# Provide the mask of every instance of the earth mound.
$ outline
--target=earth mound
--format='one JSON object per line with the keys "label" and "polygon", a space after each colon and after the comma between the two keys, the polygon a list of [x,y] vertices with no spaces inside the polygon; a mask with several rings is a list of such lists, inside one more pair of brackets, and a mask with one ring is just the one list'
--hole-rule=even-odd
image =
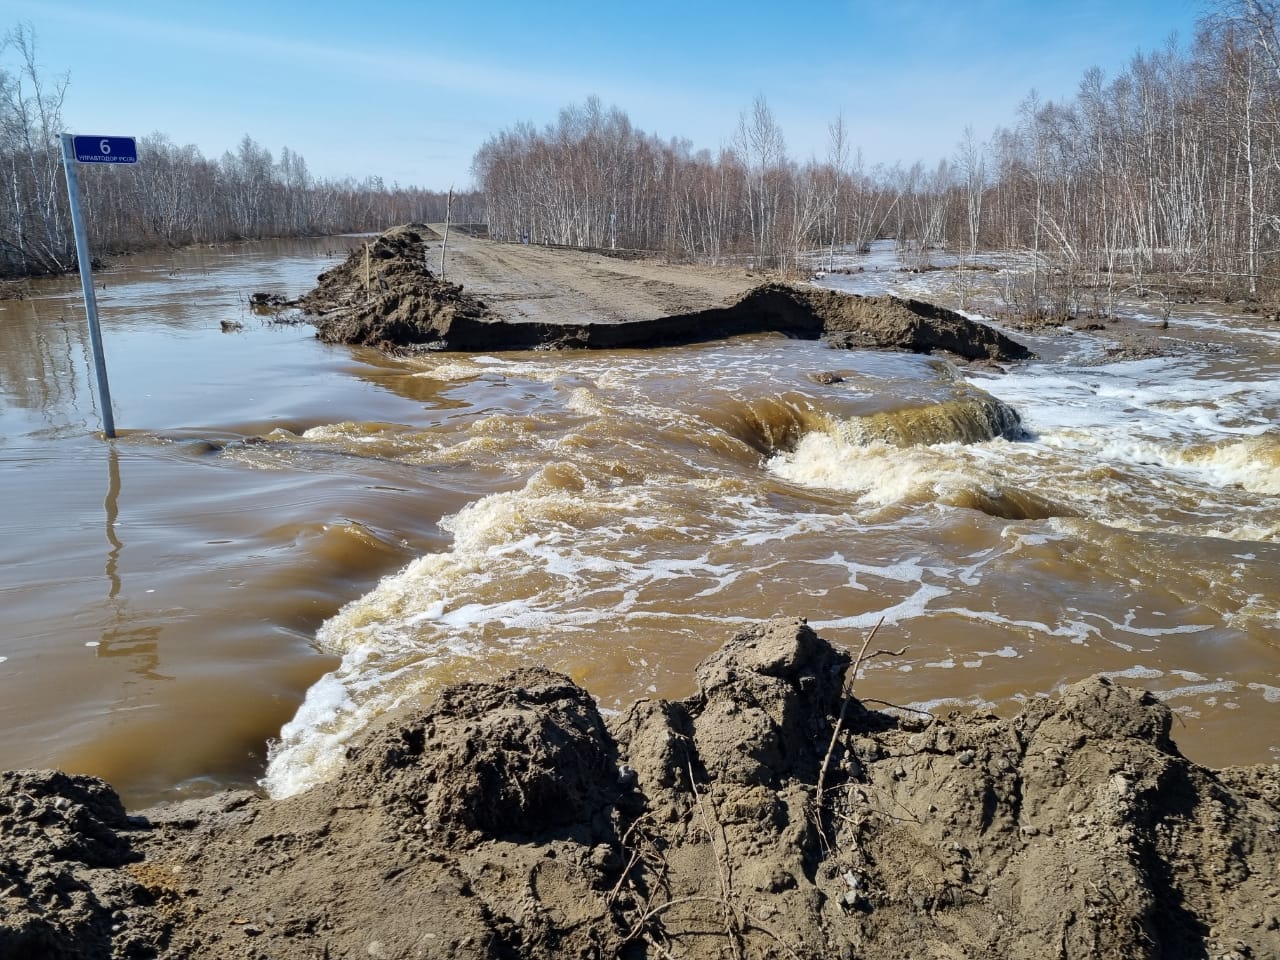
{"label": "earth mound", "polygon": [[1029,359],[1032,354],[1027,348],[989,326],[977,322],[944,307],[916,299],[891,296],[856,296],[823,289],[805,289],[804,294],[814,312],[824,319],[824,337],[833,345],[850,348],[865,347],[899,350],[918,353],[946,352],[969,359],[1014,360]]}
{"label": "earth mound", "polygon": [[355,803],[377,795],[387,806],[391,818],[420,825],[423,835],[447,846],[470,846],[487,839],[537,837],[585,825],[617,799],[617,755],[594,701],[584,690],[543,668],[530,668],[510,674],[502,685],[463,684],[447,688],[429,711],[382,727],[349,756],[350,769],[338,784]]}
{"label": "earth mound", "polygon": [[109,787],[91,778],[22,772],[0,779],[0,957],[267,957],[686,958],[1006,958],[1259,957],[1280,955],[1280,766],[1206,770],[1182,758],[1170,737],[1171,711],[1149,695],[1098,676],[1032,703],[1013,719],[957,714],[941,719],[870,709],[854,696],[850,658],[797,619],[778,619],[742,632],[700,666],[697,694],[682,701],[643,700],[607,722],[568,677],[526,669],[497,682],[452,686],[431,706],[411,706],[384,718],[351,753],[338,779],[281,801],[239,792],[126,817]]}
{"label": "earth mound", "polygon": [[369,345],[385,348],[433,342],[443,338],[457,318],[482,319],[491,315],[483,302],[465,293],[460,286],[442,279],[427,268],[427,236],[431,229],[417,225],[404,225],[390,229],[348,256],[344,263],[320,275],[316,287],[297,301],[296,306],[314,317],[318,337],[325,342]]}
{"label": "earth mound", "polygon": [[[826,338],[833,346],[926,352],[942,351],[970,360],[1012,361],[1031,357],[1029,350],[994,329],[932,303],[889,296],[867,297],[777,283],[761,284],[726,306],[637,320],[568,323],[516,320],[432,273],[427,266],[425,227],[396,227],[351,254],[345,263],[319,277],[318,285],[296,304],[313,317],[319,338],[329,342],[376,346],[386,349],[429,349],[473,351],[559,348],[614,349],[683,345],[771,331],[803,339]],[[567,263],[561,278],[570,285],[575,275]]]}

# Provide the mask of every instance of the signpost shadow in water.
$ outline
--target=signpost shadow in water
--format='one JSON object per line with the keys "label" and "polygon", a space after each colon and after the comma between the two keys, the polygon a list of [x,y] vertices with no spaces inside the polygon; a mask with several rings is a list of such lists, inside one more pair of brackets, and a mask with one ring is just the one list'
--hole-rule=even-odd
{"label": "signpost shadow in water", "polygon": [[[136,142],[130,137],[75,136],[64,133],[61,137],[62,155],[77,254],[77,261],[85,304],[104,434],[107,439],[116,439],[116,433],[101,337],[86,226],[81,210],[77,169],[79,163],[137,163]],[[129,657],[137,660],[132,671],[148,679],[173,679],[158,673],[160,626],[132,626],[125,601],[121,598],[122,582],[119,571],[119,558],[124,546],[116,531],[119,510],[120,478],[119,454],[114,445],[108,451],[109,484],[105,502],[106,534],[109,545],[105,570],[109,583],[108,600],[114,611],[113,623],[102,635],[96,651],[99,657]]]}
{"label": "signpost shadow in water", "polygon": [[108,449],[108,488],[104,503],[106,538],[110,548],[106,556],[105,573],[109,583],[108,600],[113,612],[112,620],[103,631],[96,649],[97,656],[105,658],[126,657],[135,658],[136,662],[130,667],[131,671],[148,680],[170,680],[174,678],[159,672],[161,627],[157,625],[141,626],[132,624],[126,601],[121,598],[122,586],[119,564],[123,543],[117,532],[121,486],[120,459],[119,452],[113,444]]}

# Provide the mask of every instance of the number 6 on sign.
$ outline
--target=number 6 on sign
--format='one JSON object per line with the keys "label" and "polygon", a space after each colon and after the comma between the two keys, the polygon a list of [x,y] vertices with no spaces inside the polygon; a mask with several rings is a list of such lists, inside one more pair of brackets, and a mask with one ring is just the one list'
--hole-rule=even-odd
{"label": "number 6 on sign", "polygon": [[122,137],[94,135],[96,136],[71,136],[74,157],[76,161],[84,163],[136,163],[138,158],[135,139],[131,137]]}

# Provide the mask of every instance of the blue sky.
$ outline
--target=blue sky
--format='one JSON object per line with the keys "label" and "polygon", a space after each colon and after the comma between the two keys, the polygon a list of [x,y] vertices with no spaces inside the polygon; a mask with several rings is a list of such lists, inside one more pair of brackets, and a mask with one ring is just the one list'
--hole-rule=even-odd
{"label": "blue sky", "polygon": [[1207,5],[1199,0],[1083,0],[1034,2],[939,0],[739,2],[541,2],[402,0],[275,2],[268,0],[0,0],[0,31],[30,21],[37,34],[39,61],[48,73],[71,73],[63,117],[72,132],[139,136],[158,131],[216,157],[248,134],[277,155],[282,145],[302,153],[315,175],[378,175],[390,182],[440,188],[469,186],[471,156],[489,134],[518,122],[552,123],[561,107],[594,95],[627,111],[634,125],[665,138],[681,137],[713,150],[731,139],[739,114],[763,93],[781,126],[793,158],[824,155],[828,123],[840,112],[868,164],[936,160],[953,154],[967,124],[982,139],[1015,119],[1017,106],[1034,87],[1043,100],[1070,97],[1091,65],[1114,77],[1137,51],[1161,49],[1173,33],[1188,44]]}

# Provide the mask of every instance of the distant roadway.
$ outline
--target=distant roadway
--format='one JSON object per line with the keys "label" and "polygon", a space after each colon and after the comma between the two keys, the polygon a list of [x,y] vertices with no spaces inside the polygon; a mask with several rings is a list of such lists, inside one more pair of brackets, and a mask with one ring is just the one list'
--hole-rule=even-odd
{"label": "distant roadway", "polygon": [[[646,320],[695,312],[729,304],[766,279],[741,269],[669,264],[657,259],[625,259],[597,252],[481,240],[451,229],[448,239],[445,279],[462,284],[465,289],[513,322],[576,323]],[[429,242],[428,266],[439,273],[444,224],[430,224],[437,237]]]}

